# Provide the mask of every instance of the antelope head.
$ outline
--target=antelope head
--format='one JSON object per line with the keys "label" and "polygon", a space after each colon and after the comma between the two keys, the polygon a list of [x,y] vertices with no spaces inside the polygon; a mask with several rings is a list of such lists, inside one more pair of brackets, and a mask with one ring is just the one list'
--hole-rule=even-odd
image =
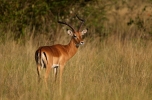
{"label": "antelope head", "polygon": [[78,47],[83,44],[84,44],[84,42],[82,36],[87,33],[88,29],[85,29],[81,31],[81,28],[84,23],[84,20],[79,18],[77,15],[76,16],[81,22],[79,26],[77,32],[71,25],[67,24],[69,23],[58,21],[58,23],[67,25],[67,26],[71,28],[71,30],[68,29],[67,32],[71,37],[72,35],[72,38],[74,41],[76,45],[76,47]]}

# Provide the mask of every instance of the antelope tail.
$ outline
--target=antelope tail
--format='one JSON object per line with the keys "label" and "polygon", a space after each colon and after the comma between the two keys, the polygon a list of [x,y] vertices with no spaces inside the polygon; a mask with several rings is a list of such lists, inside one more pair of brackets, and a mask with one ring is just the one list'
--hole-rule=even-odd
{"label": "antelope tail", "polygon": [[38,64],[42,67],[40,68],[46,68],[46,64],[49,63],[47,61],[47,57],[45,52],[41,52],[41,50],[37,50],[35,53],[35,59],[37,66]]}

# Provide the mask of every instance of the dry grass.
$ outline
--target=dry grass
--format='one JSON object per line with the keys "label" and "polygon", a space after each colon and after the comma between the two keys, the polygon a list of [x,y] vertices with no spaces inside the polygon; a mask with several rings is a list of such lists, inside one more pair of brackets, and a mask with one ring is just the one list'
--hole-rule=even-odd
{"label": "dry grass", "polygon": [[[152,70],[152,61],[151,63],[152,55],[152,43],[147,41],[145,42],[141,40],[136,41],[134,40],[126,40],[125,39],[123,43],[117,36],[112,36],[101,42],[97,40],[90,42],[89,41],[83,46],[80,49],[74,57],[67,63],[63,74],[62,95],[59,95],[58,86],[59,88],[58,82],[53,84],[52,74],[50,74],[49,83],[49,87],[47,90],[43,81],[43,80],[39,83],[37,82],[36,65],[34,59],[34,53],[39,45],[32,39],[26,41],[25,45],[18,44],[9,38],[6,43],[1,43],[0,46],[1,50],[0,57],[0,64],[1,68],[0,73],[0,100],[45,100],[49,99],[54,100],[144,100],[152,100],[152,74],[151,76]],[[40,41],[46,41],[46,45],[48,43],[44,38]]]}
{"label": "dry grass", "polygon": [[[108,24],[104,27],[106,27],[108,32],[113,32],[116,36],[109,36],[107,39],[100,41],[97,39],[93,39],[87,38],[84,46],[81,46],[79,50],[75,56],[66,64],[63,75],[62,94],[59,94],[59,90],[58,79],[57,83],[53,83],[52,74],[51,72],[48,83],[50,88],[46,88],[43,80],[38,84],[37,77],[36,66],[34,58],[35,50],[41,45],[51,45],[52,41],[47,38],[49,37],[41,36],[34,39],[27,36],[25,43],[17,43],[12,39],[6,35],[4,40],[0,40],[0,46],[1,50],[0,55],[0,100],[152,100],[152,44],[151,40],[142,40],[140,37],[138,38],[131,39],[134,34],[141,35],[141,31],[134,27],[128,27],[124,21],[123,23],[124,18],[120,19],[118,15],[118,20],[114,19],[115,22],[112,24]],[[69,40],[66,36],[59,36],[54,43],[62,43],[66,44]],[[149,25],[150,22],[145,24]],[[126,34],[131,34],[127,36]],[[89,33],[93,34],[92,32]]]}

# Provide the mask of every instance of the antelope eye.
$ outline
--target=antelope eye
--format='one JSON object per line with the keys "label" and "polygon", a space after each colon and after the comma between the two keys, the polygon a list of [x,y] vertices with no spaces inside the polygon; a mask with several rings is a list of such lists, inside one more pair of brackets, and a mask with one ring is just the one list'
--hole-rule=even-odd
{"label": "antelope eye", "polygon": [[76,38],[78,36],[75,35],[72,37]]}

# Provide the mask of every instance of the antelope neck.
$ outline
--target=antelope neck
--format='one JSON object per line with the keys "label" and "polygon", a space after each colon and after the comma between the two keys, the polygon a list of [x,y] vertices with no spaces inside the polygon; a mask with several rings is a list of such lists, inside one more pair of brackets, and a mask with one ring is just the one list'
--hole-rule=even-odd
{"label": "antelope neck", "polygon": [[68,47],[68,51],[70,55],[71,56],[72,56],[76,53],[78,49],[77,45],[73,39],[72,37],[70,41],[71,42],[67,45]]}

